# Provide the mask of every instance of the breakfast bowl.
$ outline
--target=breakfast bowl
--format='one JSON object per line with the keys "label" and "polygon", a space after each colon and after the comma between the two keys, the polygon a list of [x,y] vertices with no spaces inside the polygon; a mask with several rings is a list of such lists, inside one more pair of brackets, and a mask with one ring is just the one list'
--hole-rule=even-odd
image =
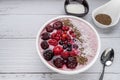
{"label": "breakfast bowl", "polygon": [[63,74],[73,75],[78,73],[83,72],[91,67],[95,62],[100,52],[100,39],[98,34],[94,27],[86,21],[80,18],[72,16],[58,16],[60,17],[53,18],[47,22],[42,26],[41,26],[39,31],[37,35],[36,42],[36,46],[38,54],[42,62],[49,68],[56,72]]}

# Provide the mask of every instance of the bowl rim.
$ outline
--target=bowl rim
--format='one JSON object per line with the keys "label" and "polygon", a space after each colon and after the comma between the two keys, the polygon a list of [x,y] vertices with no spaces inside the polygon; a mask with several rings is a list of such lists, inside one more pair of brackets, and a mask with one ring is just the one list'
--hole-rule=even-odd
{"label": "bowl rim", "polygon": [[[88,69],[94,64],[98,57],[100,52],[101,43],[100,38],[97,31],[95,29],[91,24],[84,20],[84,19],[73,16],[69,16],[65,15],[66,16],[61,16],[55,17],[51,19],[44,23],[45,24],[41,26],[38,32],[36,39],[36,44],[37,52],[40,58],[45,65],[49,68],[56,72],[63,74],[71,75],[76,74],[83,72]],[[82,21],[91,27],[91,30],[92,28],[95,33],[97,37],[98,41],[98,48],[95,56],[93,60],[87,65],[81,69],[74,70],[68,71],[61,70],[56,68],[52,66],[44,59],[39,50],[39,44],[38,46],[39,38],[41,32],[47,24],[56,19],[60,19],[58,18],[74,18],[78,20]]]}

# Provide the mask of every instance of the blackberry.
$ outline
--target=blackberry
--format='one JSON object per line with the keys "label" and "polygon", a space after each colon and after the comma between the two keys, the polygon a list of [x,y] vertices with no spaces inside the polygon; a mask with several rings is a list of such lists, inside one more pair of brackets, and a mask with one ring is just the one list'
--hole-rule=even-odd
{"label": "blackberry", "polygon": [[53,26],[49,25],[46,26],[46,31],[48,32],[52,32],[54,30]]}
{"label": "blackberry", "polygon": [[45,49],[49,48],[49,43],[48,45],[47,41],[42,41],[41,44],[41,48],[45,50]]}
{"label": "blackberry", "polygon": [[43,40],[47,40],[50,39],[50,34],[48,32],[44,32],[46,33],[43,33],[41,37]]}
{"label": "blackberry", "polygon": [[72,56],[68,57],[67,64],[66,63],[67,68],[72,69],[76,68],[76,67],[78,63],[76,57],[70,57]]}
{"label": "blackberry", "polygon": [[54,28],[57,29],[61,29],[63,25],[61,21],[56,21],[53,25]]}
{"label": "blackberry", "polygon": [[63,59],[59,57],[60,58],[57,58],[53,60],[53,64],[58,68],[62,68],[64,63],[63,64]]}
{"label": "blackberry", "polygon": [[46,50],[43,54],[44,59],[48,61],[50,61],[54,56],[54,54],[52,50]]}

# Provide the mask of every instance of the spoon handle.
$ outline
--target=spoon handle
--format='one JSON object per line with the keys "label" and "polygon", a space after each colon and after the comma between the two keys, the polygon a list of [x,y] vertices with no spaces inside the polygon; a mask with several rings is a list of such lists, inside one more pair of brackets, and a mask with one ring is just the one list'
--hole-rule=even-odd
{"label": "spoon handle", "polygon": [[105,65],[103,65],[103,69],[100,77],[99,80],[103,80],[105,68]]}

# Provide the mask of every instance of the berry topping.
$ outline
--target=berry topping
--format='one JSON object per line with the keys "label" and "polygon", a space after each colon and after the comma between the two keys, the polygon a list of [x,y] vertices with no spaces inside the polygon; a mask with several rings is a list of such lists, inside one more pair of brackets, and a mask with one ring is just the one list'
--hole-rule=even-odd
{"label": "berry topping", "polygon": [[60,37],[56,36],[55,38],[58,42],[60,39]]}
{"label": "berry topping", "polygon": [[67,48],[67,44],[63,44],[63,49],[66,49]]}
{"label": "berry topping", "polygon": [[66,52],[62,52],[61,55],[62,58],[67,59],[69,56],[69,52],[65,51]]}
{"label": "berry topping", "polygon": [[69,27],[68,26],[64,26],[63,25],[62,30],[67,31],[69,30]]}
{"label": "berry topping", "polygon": [[64,63],[63,64],[63,59],[61,58],[57,58],[53,60],[53,64],[58,68],[62,68]]}
{"label": "berry topping", "polygon": [[68,57],[67,65],[66,63],[67,68],[73,69],[76,68],[76,67],[78,63],[76,57]]}
{"label": "berry topping", "polygon": [[72,31],[69,31],[70,36],[71,34],[75,32],[71,30]]}
{"label": "berry topping", "polygon": [[70,47],[73,45],[70,43],[68,43],[67,46]]}
{"label": "berry topping", "polygon": [[52,51],[53,50],[46,50],[43,54],[44,59],[48,61],[49,61],[53,58],[54,54]]}
{"label": "berry topping", "polygon": [[53,39],[50,39],[48,42],[50,45],[57,46],[58,44],[57,40]]}
{"label": "berry topping", "polygon": [[50,34],[48,32],[44,32],[46,33],[43,33],[41,38],[44,40],[46,40],[50,39]]}
{"label": "berry topping", "polygon": [[73,48],[76,49],[78,49],[78,45],[77,44],[73,44]]}
{"label": "berry topping", "polygon": [[56,21],[53,25],[54,28],[57,29],[61,29],[63,25],[61,21]]}
{"label": "berry topping", "polygon": [[72,37],[76,37],[76,36],[73,32],[71,35]]}
{"label": "berry topping", "polygon": [[53,26],[49,25],[47,25],[46,30],[48,32],[52,32],[54,30]]}
{"label": "berry topping", "polygon": [[41,48],[43,49],[47,49],[49,46],[47,42],[48,41],[42,41],[41,44]]}
{"label": "berry topping", "polygon": [[59,44],[62,45],[63,45],[63,41],[59,41]]}
{"label": "berry topping", "polygon": [[56,34],[57,33],[58,34],[62,34],[62,30],[61,29],[57,30]]}
{"label": "berry topping", "polygon": [[77,56],[76,52],[73,50],[69,52],[70,54],[70,56]]}
{"label": "berry topping", "polygon": [[53,49],[53,51],[55,55],[59,55],[63,52],[63,48],[59,46],[55,46]]}
{"label": "berry topping", "polygon": [[68,51],[72,51],[72,47],[68,47],[67,50]]}
{"label": "berry topping", "polygon": [[52,33],[51,36],[52,40],[53,39],[56,37],[56,33]]}

